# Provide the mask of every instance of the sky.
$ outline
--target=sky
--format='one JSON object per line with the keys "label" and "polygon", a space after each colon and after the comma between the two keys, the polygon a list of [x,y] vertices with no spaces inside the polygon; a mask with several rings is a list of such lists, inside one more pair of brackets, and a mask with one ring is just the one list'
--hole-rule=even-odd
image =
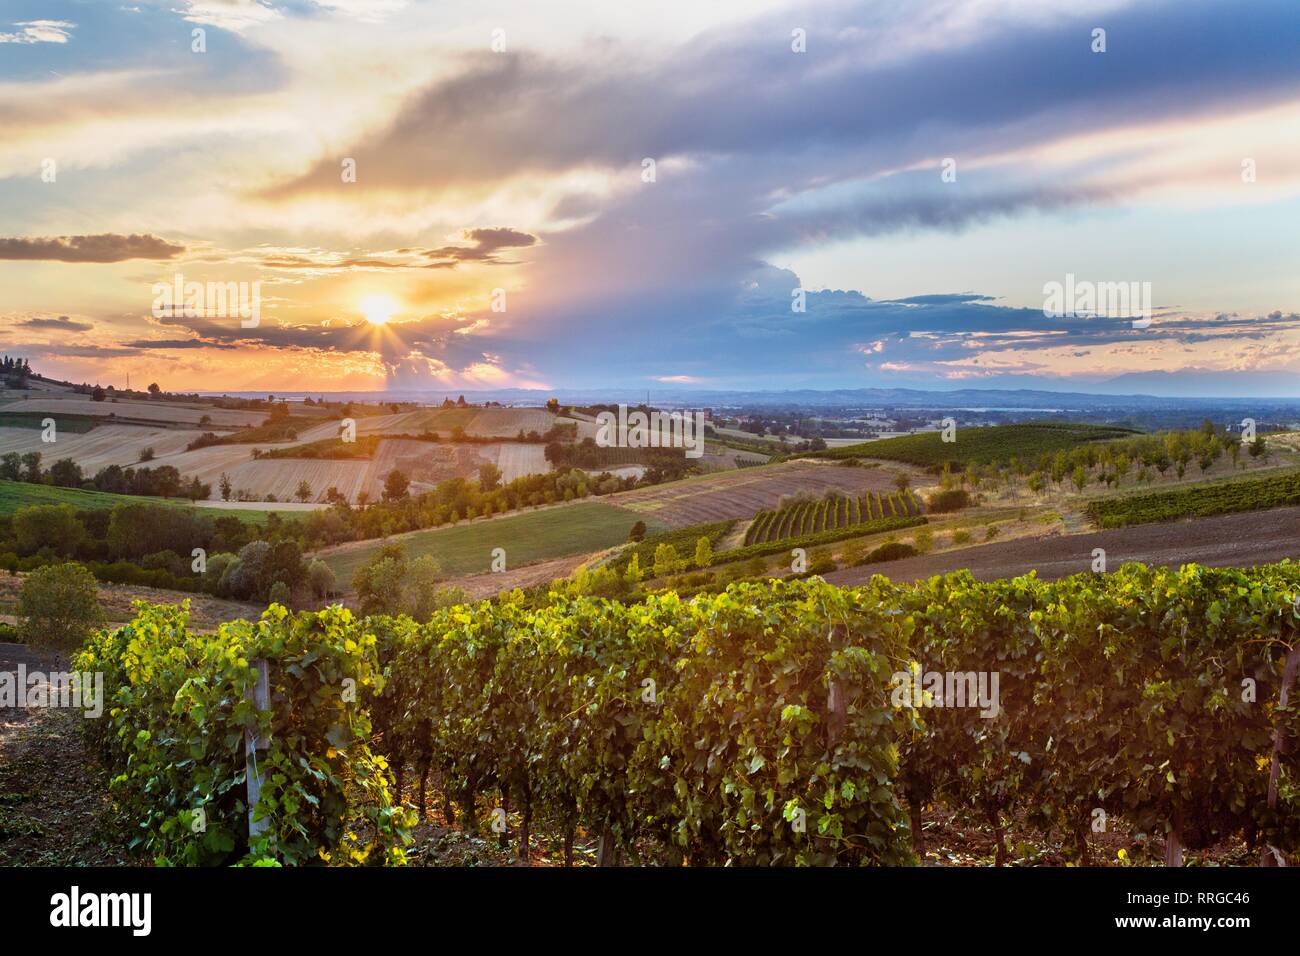
{"label": "sky", "polygon": [[[723,0],[626,4],[520,0],[2,0],[0,21],[0,349],[61,380],[188,391],[576,389],[1015,388],[1187,395],[1300,395],[1300,5],[1293,0],[1139,2],[1026,0],[797,2]],[[1052,287],[1117,289],[1123,283],[1129,301],[1048,308]]]}

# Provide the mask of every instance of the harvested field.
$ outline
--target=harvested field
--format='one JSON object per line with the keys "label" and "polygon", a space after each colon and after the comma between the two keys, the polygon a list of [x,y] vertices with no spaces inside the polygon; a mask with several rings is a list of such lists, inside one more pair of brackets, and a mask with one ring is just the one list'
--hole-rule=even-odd
{"label": "harvested field", "polygon": [[[278,500],[292,500],[300,482],[306,481],[311,489],[310,501],[322,500],[327,489],[333,486],[350,501],[355,501],[360,491],[368,489],[371,462],[360,460],[264,459],[247,461],[230,471],[229,476],[236,490],[246,489],[261,501],[271,494]],[[214,495],[219,494],[214,485]]]}
{"label": "harvested field", "polygon": [[[429,408],[391,414],[356,417],[357,434],[361,435],[378,434],[406,434],[417,435],[426,431],[438,432],[441,438],[448,438],[454,428],[461,427],[468,435],[507,438],[515,437],[520,430],[544,433],[557,422],[557,418],[544,410],[531,408],[514,409],[506,408]],[[300,433],[300,441],[313,441],[337,436],[337,418]]]}
{"label": "harvested field", "polygon": [[41,430],[25,428],[0,428],[0,454],[41,452],[44,467],[62,458],[72,458],[89,477],[108,465],[132,466],[138,464],[157,465],[156,461],[141,464],[139,460],[142,449],[152,447],[157,458],[184,451],[186,444],[202,433],[198,431],[128,425],[103,425],[83,433],[60,433],[54,443],[41,442]]}
{"label": "harvested field", "polygon": [[829,490],[838,490],[854,495],[878,491],[893,491],[893,472],[883,468],[855,468],[801,461],[727,471],[613,495],[606,500],[645,517],[654,517],[674,528],[735,518],[748,518],[760,511],[777,508],[782,497],[801,493],[819,497]]}
{"label": "harvested field", "polygon": [[490,446],[496,453],[496,462],[502,473],[502,481],[508,482],[530,474],[545,474],[552,469],[545,456],[545,446],[539,444],[505,443],[500,445]]}
{"label": "harvested field", "polygon": [[1186,520],[1154,525],[1074,535],[1051,535],[977,546],[944,553],[846,569],[827,575],[827,580],[838,585],[857,585],[878,573],[905,582],[968,568],[978,580],[1015,577],[1035,569],[1041,578],[1054,579],[1090,570],[1094,548],[1104,548],[1109,569],[1131,561],[1174,567],[1190,563],[1219,567],[1246,567],[1300,556],[1300,506],[1265,511]]}
{"label": "harvested field", "polygon": [[42,412],[125,418],[132,420],[197,425],[204,416],[208,416],[212,426],[232,428],[260,424],[268,416],[265,411],[252,410],[220,409],[210,405],[127,400],[96,402],[86,397],[76,396],[64,398],[45,397],[15,401],[0,406],[2,410],[13,412]]}
{"label": "harvested field", "polygon": [[479,465],[490,460],[482,451],[490,446],[444,444],[404,439],[385,439],[379,443],[374,457],[368,464],[367,488],[374,497],[382,492],[384,478],[395,468],[401,470],[412,481],[413,491],[429,490],[435,484],[457,476],[469,477],[476,476]]}
{"label": "harvested field", "polygon": [[544,455],[544,446],[532,443],[470,444],[433,443],[406,439],[386,439],[380,442],[370,470],[370,490],[373,496],[381,491],[384,478],[396,467],[410,478],[416,490],[425,490],[449,478],[463,477],[476,482],[480,465],[494,462],[501,470],[503,483],[526,475],[549,472],[551,468]]}

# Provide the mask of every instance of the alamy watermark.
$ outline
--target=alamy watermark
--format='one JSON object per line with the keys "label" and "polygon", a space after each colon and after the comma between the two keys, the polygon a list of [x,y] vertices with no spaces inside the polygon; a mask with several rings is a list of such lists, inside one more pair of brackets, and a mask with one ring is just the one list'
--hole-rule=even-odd
{"label": "alamy watermark", "polygon": [[153,301],[151,312],[155,318],[175,317],[196,318],[239,318],[242,328],[255,328],[259,326],[261,314],[261,281],[209,282],[185,281],[183,274],[175,273],[172,284],[154,283],[152,287]]}
{"label": "alamy watermark", "polygon": [[913,670],[895,672],[891,678],[891,702],[894,707],[979,708],[980,716],[987,719],[996,718],[1000,712],[1000,672],[956,672],[922,671],[917,667]]}
{"label": "alamy watermark", "polygon": [[1051,281],[1043,285],[1044,302],[1043,313],[1047,318],[1086,317],[1132,318],[1134,327],[1144,328],[1150,325],[1153,312],[1151,282],[1097,282],[1077,279],[1073,273],[1066,273],[1065,282]]}
{"label": "alamy watermark", "polygon": [[619,404],[617,416],[613,411],[602,411],[596,417],[598,428],[595,441],[599,447],[621,447],[638,448],[679,447],[684,449],[686,458],[698,458],[704,455],[705,416],[703,411],[689,412],[629,412],[625,404]]}
{"label": "alamy watermark", "polygon": [[25,664],[20,663],[15,672],[0,671],[0,708],[44,709],[48,708],[81,709],[87,718],[97,718],[103,715],[104,699],[104,676],[102,672],[54,672],[28,671]]}

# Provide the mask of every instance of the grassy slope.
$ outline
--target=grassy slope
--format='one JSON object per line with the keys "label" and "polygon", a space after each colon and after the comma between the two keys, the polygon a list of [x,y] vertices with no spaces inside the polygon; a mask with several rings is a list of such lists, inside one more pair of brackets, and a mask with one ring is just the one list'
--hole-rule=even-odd
{"label": "grassy slope", "polygon": [[[637,517],[622,509],[597,501],[583,501],[572,505],[550,508],[445,528],[417,532],[397,539],[404,544],[409,559],[430,553],[437,559],[446,575],[457,576],[490,571],[491,551],[498,546],[505,549],[508,569],[539,561],[600,550],[625,541]],[[321,556],[334,572],[341,586],[349,587],[354,572],[382,547],[383,541],[375,540],[362,547],[339,550]],[[644,517],[652,531],[663,525]]]}
{"label": "grassy slope", "polygon": [[[153,497],[122,495],[103,492],[0,480],[0,515],[9,515],[23,507],[46,504],[68,504],[83,510],[105,510],[122,503],[159,504],[186,508],[195,507],[186,499],[165,499]],[[251,523],[263,523],[271,510],[242,510],[202,507],[198,508],[212,516],[234,516]]]}
{"label": "grassy slope", "polygon": [[929,432],[838,447],[807,456],[840,460],[852,457],[882,459],[907,463],[923,467],[941,465],[947,461],[966,463],[1004,461],[1014,455],[1030,461],[1043,453],[1070,450],[1082,442],[1128,437],[1137,434],[1127,429],[1066,423],[1028,423],[984,428],[957,428],[955,442],[944,443],[939,432]]}

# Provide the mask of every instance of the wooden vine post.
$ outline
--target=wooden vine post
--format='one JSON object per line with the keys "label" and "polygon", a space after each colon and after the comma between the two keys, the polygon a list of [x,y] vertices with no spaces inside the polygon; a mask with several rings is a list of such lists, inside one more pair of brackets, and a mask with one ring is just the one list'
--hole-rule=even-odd
{"label": "wooden vine post", "polygon": [[[1283,749],[1282,716],[1276,715],[1274,721],[1273,746],[1266,803],[1271,810],[1277,807],[1281,757]],[[1289,703],[1290,692],[1300,670],[1300,641],[1289,648],[1285,661],[1278,703],[1279,710],[1284,712]],[[1260,865],[1264,867],[1286,866],[1286,861],[1281,851],[1270,845],[1265,845],[1261,852]]]}
{"label": "wooden vine post", "polygon": [[[248,818],[250,841],[266,831],[270,823],[265,818],[255,820],[254,816],[263,782],[263,775],[258,765],[257,751],[266,751],[270,739],[263,735],[259,724],[255,722],[244,729]],[[245,699],[250,700],[259,714],[270,709],[268,671],[267,660],[257,658],[251,662],[257,674],[255,685],[245,690]]]}
{"label": "wooden vine post", "polygon": [[[827,698],[827,740],[828,748],[833,748],[837,740],[847,724],[847,708],[843,689],[837,681],[832,679],[828,681]],[[832,652],[846,643],[847,629],[844,624],[835,624],[828,636]]]}

